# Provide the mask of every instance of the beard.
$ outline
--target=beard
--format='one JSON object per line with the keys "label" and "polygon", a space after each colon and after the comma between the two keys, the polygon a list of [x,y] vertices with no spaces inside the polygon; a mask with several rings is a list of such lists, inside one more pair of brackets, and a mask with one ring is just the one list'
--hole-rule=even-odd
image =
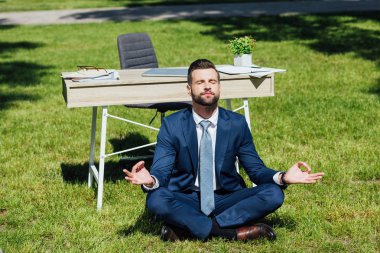
{"label": "beard", "polygon": [[215,96],[211,99],[213,100],[207,100],[202,97],[203,94],[204,96],[204,93],[199,94],[201,95],[196,95],[192,92],[191,91],[191,95],[193,102],[194,102],[203,106],[212,106],[216,105],[219,99],[219,95],[215,95],[215,93],[213,93],[211,94]]}

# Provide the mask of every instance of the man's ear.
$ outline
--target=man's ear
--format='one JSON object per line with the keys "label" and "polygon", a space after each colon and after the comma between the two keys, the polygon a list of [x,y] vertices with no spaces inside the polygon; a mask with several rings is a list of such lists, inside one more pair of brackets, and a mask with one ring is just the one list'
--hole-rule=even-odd
{"label": "man's ear", "polygon": [[188,83],[187,86],[188,95],[192,96],[191,95],[191,87]]}

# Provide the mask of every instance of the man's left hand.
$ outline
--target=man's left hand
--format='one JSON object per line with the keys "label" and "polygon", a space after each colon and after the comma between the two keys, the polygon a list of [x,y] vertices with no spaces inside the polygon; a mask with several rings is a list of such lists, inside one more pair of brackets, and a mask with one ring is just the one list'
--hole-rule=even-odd
{"label": "man's left hand", "polygon": [[[309,165],[307,163],[303,162],[298,162],[292,166],[287,172],[284,178],[285,183],[288,184],[310,184],[315,183],[323,177],[324,173],[322,172],[315,173],[311,173],[311,169]],[[303,167],[307,170],[301,170],[302,166]]]}

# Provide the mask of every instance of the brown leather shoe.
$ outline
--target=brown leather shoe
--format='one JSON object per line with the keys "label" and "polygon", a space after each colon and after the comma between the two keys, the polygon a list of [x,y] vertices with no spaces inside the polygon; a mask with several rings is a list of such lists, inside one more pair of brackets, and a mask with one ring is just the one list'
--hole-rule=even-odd
{"label": "brown leather shoe", "polygon": [[240,240],[248,240],[261,238],[265,238],[269,240],[274,240],[276,239],[276,235],[274,231],[270,226],[263,223],[259,223],[252,226],[247,226],[236,229],[237,235],[237,239]]}
{"label": "brown leather shoe", "polygon": [[164,241],[173,241],[171,242],[177,241],[181,241],[192,238],[192,236],[190,232],[186,230],[177,227],[166,225],[164,225],[161,230],[161,239]]}

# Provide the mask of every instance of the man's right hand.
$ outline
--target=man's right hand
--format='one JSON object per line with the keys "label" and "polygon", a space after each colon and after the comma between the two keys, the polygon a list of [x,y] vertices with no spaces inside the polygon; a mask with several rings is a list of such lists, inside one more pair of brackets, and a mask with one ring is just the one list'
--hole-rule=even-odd
{"label": "man's right hand", "polygon": [[135,185],[141,185],[143,184],[148,187],[153,187],[155,183],[155,181],[148,171],[145,167],[145,163],[144,161],[140,161],[133,166],[131,172],[124,168],[123,172],[127,175],[125,179]]}

